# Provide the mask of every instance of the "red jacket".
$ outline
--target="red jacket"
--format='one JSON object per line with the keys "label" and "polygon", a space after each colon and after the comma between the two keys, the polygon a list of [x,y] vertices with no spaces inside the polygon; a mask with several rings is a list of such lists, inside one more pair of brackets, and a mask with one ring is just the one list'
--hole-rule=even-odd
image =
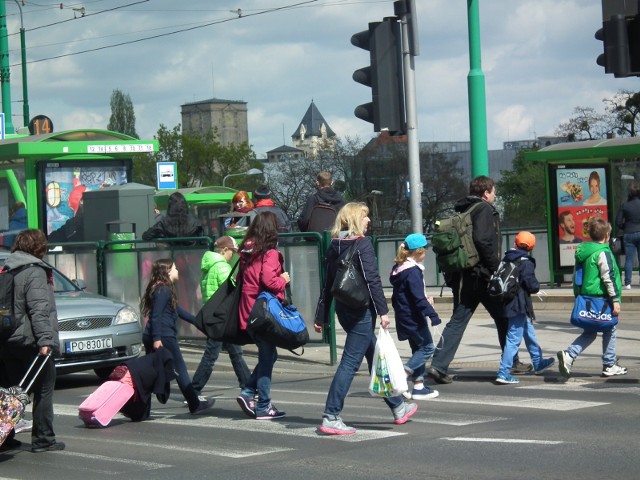
{"label": "red jacket", "polygon": [[267,291],[273,294],[283,303],[285,294],[286,281],[280,276],[283,272],[282,264],[283,260],[282,254],[277,249],[270,249],[261,257],[255,259],[249,264],[250,253],[245,251],[241,252],[240,276],[242,274],[242,295],[239,307],[239,321],[241,330],[246,330],[249,316],[252,308],[259,294],[263,291]]}

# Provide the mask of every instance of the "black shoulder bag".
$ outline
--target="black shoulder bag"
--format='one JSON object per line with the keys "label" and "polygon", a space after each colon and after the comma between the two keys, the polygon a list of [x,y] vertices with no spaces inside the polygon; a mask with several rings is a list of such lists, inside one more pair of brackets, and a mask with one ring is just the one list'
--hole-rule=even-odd
{"label": "black shoulder bag", "polygon": [[361,310],[367,308],[370,303],[370,292],[362,271],[356,264],[354,258],[357,252],[359,260],[359,253],[357,247],[357,240],[355,240],[345,255],[339,260],[335,278],[331,288],[331,292],[335,300],[352,308]]}

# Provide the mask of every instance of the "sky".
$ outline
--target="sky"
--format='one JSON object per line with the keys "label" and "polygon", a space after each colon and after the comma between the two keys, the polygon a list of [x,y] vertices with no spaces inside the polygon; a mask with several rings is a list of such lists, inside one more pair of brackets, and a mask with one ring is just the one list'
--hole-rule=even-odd
{"label": "sky", "polygon": [[[52,119],[56,131],[85,128],[106,128],[110,114],[110,98],[114,88],[130,95],[135,109],[137,134],[144,139],[152,139],[161,124],[171,128],[180,123],[180,105],[212,98],[247,101],[249,141],[258,158],[266,158],[266,152],[281,145],[291,145],[291,138],[312,99],[338,137],[356,137],[366,141],[374,136],[373,126],[353,116],[355,106],[370,101],[370,89],[351,80],[353,71],[369,64],[369,53],[350,44],[351,35],[368,28],[367,24],[393,15],[393,1],[387,0],[160,0],[91,0],[75,3],[54,3],[47,0],[6,0],[11,72],[12,119],[15,126],[22,126],[22,84],[20,54],[20,2],[26,34],[28,91],[31,118],[39,113]],[[593,38],[602,21],[600,0],[479,0],[482,67],[485,76],[488,148],[501,150],[503,142],[554,134],[558,125],[570,118],[576,105],[603,109],[602,99],[622,90],[637,90],[637,78],[616,79],[595,63],[603,44]],[[469,141],[467,78],[469,71],[467,2],[463,0],[416,0],[420,55],[414,58],[419,141]]]}

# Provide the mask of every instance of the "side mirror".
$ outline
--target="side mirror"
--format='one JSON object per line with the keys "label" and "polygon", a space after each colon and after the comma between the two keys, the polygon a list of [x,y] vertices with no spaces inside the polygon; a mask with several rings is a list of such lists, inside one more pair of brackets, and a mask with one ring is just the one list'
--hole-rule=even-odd
{"label": "side mirror", "polygon": [[86,283],[84,280],[80,279],[74,279],[73,282],[76,286],[82,290],[85,290],[87,287]]}

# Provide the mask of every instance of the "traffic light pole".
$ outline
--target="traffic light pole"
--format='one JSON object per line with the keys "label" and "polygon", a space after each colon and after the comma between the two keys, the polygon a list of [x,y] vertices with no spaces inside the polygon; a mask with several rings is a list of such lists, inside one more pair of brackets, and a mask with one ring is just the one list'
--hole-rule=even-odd
{"label": "traffic light pole", "polygon": [[409,30],[408,15],[405,13],[400,16],[402,27],[403,60],[406,116],[406,120],[408,155],[408,167],[410,191],[410,209],[412,233],[423,233],[422,196],[419,153],[419,143],[417,131],[417,116],[414,57],[409,46]]}
{"label": "traffic light pole", "polygon": [[481,65],[480,29],[479,12],[479,0],[468,0],[469,55],[470,59],[470,70],[468,76],[469,114],[471,150],[471,167],[472,177],[489,174],[488,163],[488,156],[486,111],[485,80]]}

